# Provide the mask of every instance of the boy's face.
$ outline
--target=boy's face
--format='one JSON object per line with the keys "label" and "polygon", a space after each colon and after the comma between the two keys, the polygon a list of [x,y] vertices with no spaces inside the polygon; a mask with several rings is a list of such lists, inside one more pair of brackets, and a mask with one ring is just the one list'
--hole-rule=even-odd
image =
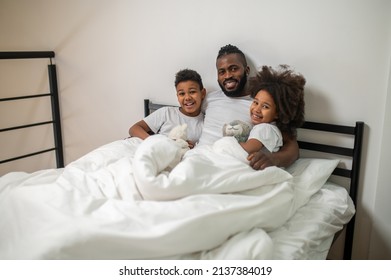
{"label": "boy's face", "polygon": [[250,107],[250,112],[251,120],[254,125],[262,123],[270,123],[274,121],[278,118],[277,109],[276,105],[272,96],[265,90],[260,90],[257,94],[253,100],[253,102]]}
{"label": "boy's face", "polygon": [[184,81],[179,83],[176,87],[178,101],[181,108],[181,112],[189,116],[198,116],[201,111],[202,100],[205,98],[206,93],[206,89],[200,89],[199,83],[192,81]]}

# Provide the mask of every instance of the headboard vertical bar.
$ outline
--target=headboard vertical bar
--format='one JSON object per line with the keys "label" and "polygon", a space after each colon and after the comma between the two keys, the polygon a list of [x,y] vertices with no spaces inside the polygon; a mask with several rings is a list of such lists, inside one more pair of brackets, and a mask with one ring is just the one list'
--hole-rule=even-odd
{"label": "headboard vertical bar", "polygon": [[150,100],[148,99],[144,99],[144,117],[146,117],[150,114],[150,110],[149,106]]}
{"label": "headboard vertical bar", "polygon": [[59,98],[58,91],[57,78],[56,67],[53,63],[48,65],[49,81],[52,107],[53,129],[56,151],[56,160],[57,168],[61,168],[64,167],[63,146],[62,140],[60,112]]}
{"label": "headboard vertical bar", "polygon": [[[363,136],[364,126],[364,122],[356,122],[355,131],[355,136],[353,156],[352,167],[352,171],[350,187],[349,193],[356,208],[357,208],[357,192],[360,173],[359,171],[360,169],[362,149]],[[353,240],[354,234],[355,218],[355,214],[347,225],[346,232],[344,250],[344,259],[351,259],[352,255]]]}
{"label": "headboard vertical bar", "polygon": [[352,177],[351,184],[350,195],[355,203],[356,203],[357,197],[357,187],[359,180],[359,173],[361,160],[362,146],[363,137],[364,123],[362,122],[357,122],[356,125],[355,133],[354,150],[353,154],[352,171]]}

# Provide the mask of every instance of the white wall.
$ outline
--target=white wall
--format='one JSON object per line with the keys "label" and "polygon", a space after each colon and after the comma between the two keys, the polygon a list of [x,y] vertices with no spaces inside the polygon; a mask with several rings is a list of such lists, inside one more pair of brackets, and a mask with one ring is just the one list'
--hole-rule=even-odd
{"label": "white wall", "polygon": [[376,191],[376,195],[374,207],[373,224],[371,234],[369,254],[369,259],[391,259],[391,229],[390,203],[391,193],[390,182],[391,176],[389,170],[391,165],[390,150],[389,146],[391,142],[391,109],[391,58],[390,63],[389,79],[387,93],[387,98],[385,104],[386,110],[383,124],[381,148],[380,162],[378,176],[378,186]]}
{"label": "white wall", "polygon": [[[292,65],[307,78],[306,99],[306,116],[308,120],[335,122],[350,125],[359,120],[366,122],[363,160],[353,257],[359,259],[390,257],[390,247],[380,246],[374,233],[378,233],[387,245],[391,243],[390,224],[386,217],[391,210],[387,198],[391,195],[386,183],[390,181],[389,172],[378,164],[389,166],[389,132],[385,132],[390,122],[390,83],[389,79],[391,50],[391,2],[387,0],[278,0],[274,1],[260,0],[201,0],[195,1],[173,0],[0,0],[0,50],[55,50],[58,69],[66,163],[70,162],[98,146],[127,136],[128,127],[143,117],[142,99],[147,98],[166,103],[176,103],[173,81],[175,73],[182,68],[193,68],[201,74],[209,91],[217,88],[215,65],[215,58],[220,47],[228,43],[236,45],[245,51],[254,69],[266,64],[274,66],[281,63]],[[374,222],[375,214],[380,220]]]}

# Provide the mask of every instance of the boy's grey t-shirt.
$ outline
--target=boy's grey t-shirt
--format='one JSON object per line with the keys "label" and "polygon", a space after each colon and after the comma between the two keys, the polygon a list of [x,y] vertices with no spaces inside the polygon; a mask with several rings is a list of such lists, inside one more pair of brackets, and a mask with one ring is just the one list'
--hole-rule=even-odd
{"label": "boy's grey t-shirt", "polygon": [[187,124],[187,132],[188,140],[197,143],[201,135],[203,127],[204,116],[202,112],[197,117],[191,117],[184,114],[179,110],[179,107],[174,107],[169,106],[160,108],[149,115],[143,119],[154,133],[157,133],[168,136],[171,130],[178,125]]}

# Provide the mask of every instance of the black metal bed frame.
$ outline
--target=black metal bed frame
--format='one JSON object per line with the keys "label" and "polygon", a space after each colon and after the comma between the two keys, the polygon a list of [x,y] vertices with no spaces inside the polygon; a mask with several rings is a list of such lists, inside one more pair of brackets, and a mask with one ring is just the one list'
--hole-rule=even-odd
{"label": "black metal bed frame", "polygon": [[0,102],[5,102],[19,100],[45,97],[50,96],[51,102],[52,119],[44,122],[26,124],[19,126],[5,128],[1,128],[0,132],[15,130],[31,127],[52,124],[53,128],[54,143],[54,147],[15,157],[6,159],[0,161],[0,164],[25,158],[48,152],[55,151],[57,168],[64,167],[63,147],[62,138],[60,112],[57,78],[56,65],[52,61],[56,54],[52,51],[30,51],[26,52],[20,51],[22,52],[0,52],[0,60],[9,59],[50,59],[50,62],[48,66],[48,75],[50,92],[48,93],[20,96],[5,98],[1,98]]}
{"label": "black metal bed frame", "polygon": [[[359,185],[360,168],[362,148],[363,142],[364,122],[357,121],[354,126],[344,126],[340,125],[307,121],[300,129],[304,129],[314,131],[330,132],[331,133],[345,135],[354,139],[353,143],[353,147],[350,148],[330,145],[319,143],[302,141],[298,141],[300,149],[313,151],[342,156],[344,156],[351,159],[352,163],[351,169],[343,167],[338,167],[334,170],[333,175],[344,177],[350,179],[349,194],[355,206],[357,203],[357,193]],[[346,226],[346,231],[343,255],[343,259],[351,259],[352,255],[355,220],[355,216],[353,216],[349,223]],[[169,105],[154,103],[148,99],[144,99],[144,115],[146,116],[158,109],[165,106],[175,106],[173,105]]]}
{"label": "black metal bed frame", "polygon": [[[315,151],[331,154],[334,154],[349,157],[352,161],[351,169],[338,167],[334,170],[333,175],[344,177],[350,179],[349,194],[354,204],[357,205],[357,195],[359,184],[360,169],[363,140],[364,122],[359,121],[353,126],[345,126],[315,122],[305,122],[301,129],[304,129],[334,133],[350,136],[354,138],[353,147],[349,148],[302,141],[298,141],[300,149]],[[355,220],[355,214],[346,226],[346,231],[344,247],[344,252],[343,259],[351,259],[352,255]]]}

